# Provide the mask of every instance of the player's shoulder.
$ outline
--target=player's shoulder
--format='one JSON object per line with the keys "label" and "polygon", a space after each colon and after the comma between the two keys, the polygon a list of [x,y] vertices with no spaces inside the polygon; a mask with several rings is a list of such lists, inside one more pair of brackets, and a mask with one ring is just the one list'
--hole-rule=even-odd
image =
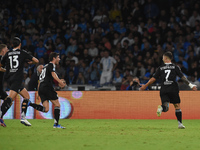
{"label": "player's shoulder", "polygon": [[24,53],[29,54],[28,51],[27,51],[23,49],[21,49],[21,52]]}
{"label": "player's shoulder", "polygon": [[55,64],[51,63],[48,63],[47,66],[49,68],[53,68],[54,69],[55,68]]}
{"label": "player's shoulder", "polygon": [[179,66],[174,63],[173,63],[170,65],[176,67],[174,68],[179,68]]}

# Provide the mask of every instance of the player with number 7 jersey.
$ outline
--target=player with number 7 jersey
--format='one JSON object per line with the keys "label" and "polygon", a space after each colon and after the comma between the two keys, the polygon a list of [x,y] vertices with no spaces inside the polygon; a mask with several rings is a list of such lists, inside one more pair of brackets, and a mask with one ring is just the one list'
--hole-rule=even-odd
{"label": "player with number 7 jersey", "polygon": [[162,105],[159,105],[157,111],[157,116],[159,116],[160,117],[162,112],[167,112],[169,109],[169,103],[171,103],[174,105],[175,111],[176,116],[178,121],[178,128],[180,129],[184,129],[185,127],[182,123],[182,113],[180,105],[179,89],[178,84],[176,81],[176,77],[179,76],[185,83],[189,85],[189,87],[193,90],[197,90],[196,85],[191,84],[183,74],[180,68],[171,62],[173,56],[171,52],[165,52],[163,56],[163,60],[164,64],[159,67],[158,68],[152,78],[144,85],[139,89],[142,90],[143,90],[147,88],[147,87],[158,79],[162,80],[161,81],[160,97],[161,99]]}

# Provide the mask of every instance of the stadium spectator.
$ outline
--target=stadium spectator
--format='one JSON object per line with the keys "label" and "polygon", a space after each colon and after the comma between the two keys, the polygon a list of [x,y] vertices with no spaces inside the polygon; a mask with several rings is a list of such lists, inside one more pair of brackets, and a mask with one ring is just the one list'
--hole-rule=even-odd
{"label": "stadium spectator", "polygon": [[59,64],[56,65],[56,70],[55,71],[56,73],[60,79],[64,79],[65,75],[65,69]]}
{"label": "stadium spectator", "polygon": [[67,56],[68,59],[70,60],[74,60],[75,61],[75,65],[79,64],[77,63],[79,62],[77,57],[75,56],[74,55],[72,52],[69,52]]}
{"label": "stadium spectator", "polygon": [[[63,1],[59,2],[51,1],[47,3],[47,0],[41,2],[37,1],[29,0],[31,6],[26,3],[19,6],[18,2],[7,3],[3,3],[2,11],[0,11],[1,24],[0,37],[0,43],[6,43],[10,49],[10,37],[17,35],[21,38],[23,48],[30,52],[39,59],[45,59],[44,64],[46,63],[49,53],[55,51],[60,53],[61,61],[61,66],[66,67],[65,60],[68,56],[68,52],[72,52],[74,56],[76,56],[80,62],[75,64],[78,66],[84,59],[88,68],[94,57],[103,57],[103,51],[107,49],[112,57],[118,54],[122,63],[128,55],[131,59],[131,62],[136,66],[138,61],[148,60],[148,52],[153,58],[153,66],[159,66],[162,62],[160,59],[165,51],[170,50],[173,54],[175,62],[182,62],[186,69],[190,68],[191,64],[190,51],[194,52],[195,61],[199,54],[200,48],[199,26],[200,22],[199,15],[199,6],[198,2],[188,1],[186,2],[182,0],[179,3],[167,1],[163,3],[151,0],[143,1],[133,1],[129,0],[119,1],[84,1],[78,0],[76,1],[68,0],[64,8]],[[91,54],[90,45],[91,41],[95,43],[99,53]],[[144,64],[145,70],[148,70],[148,65]],[[122,72],[124,74],[126,68],[121,68]],[[42,39],[44,44],[39,44]],[[12,5],[16,5],[13,9]],[[128,40],[128,43],[123,41]],[[144,19],[146,16],[147,20]],[[36,55],[36,50],[38,50]]]}
{"label": "stadium spectator", "polygon": [[198,10],[194,10],[192,15],[189,19],[189,25],[192,27],[196,26],[195,25],[195,21],[198,20],[200,21],[200,16],[198,12],[196,11]]}
{"label": "stadium spectator", "polygon": [[92,60],[91,56],[88,54],[88,49],[84,49],[83,54],[82,58],[81,56],[82,60],[84,60],[87,64],[91,64],[90,63]]}
{"label": "stadium spectator", "polygon": [[139,91],[140,86],[141,88],[140,84],[141,86],[139,79],[140,78],[135,77],[134,76],[132,81],[130,81],[129,86],[125,89],[128,90],[135,90]]}
{"label": "stadium spectator", "polygon": [[112,82],[115,84],[123,82],[122,81],[122,77],[120,76],[120,72],[118,71],[115,72],[115,77],[114,77]]}
{"label": "stadium spectator", "polygon": [[122,78],[122,82],[120,90],[126,90],[129,85],[129,83],[133,80],[133,76],[131,75],[126,76],[128,77],[124,77]]}
{"label": "stadium spectator", "polygon": [[158,16],[159,12],[158,6],[154,3],[153,4],[152,0],[148,0],[144,7],[144,13],[147,19],[148,18],[154,18],[154,19]]}
{"label": "stadium spectator", "polygon": [[87,83],[89,79],[89,67],[88,67],[86,62],[84,60],[80,65],[79,72],[81,72],[82,73],[85,80],[85,83]]}
{"label": "stadium spectator", "polygon": [[40,40],[39,42],[39,46],[35,49],[34,56],[38,58],[45,58],[47,53],[45,52],[47,52],[44,46],[43,45],[43,40]]}
{"label": "stadium spectator", "polygon": [[117,3],[115,2],[113,5],[113,6],[109,13],[109,17],[112,21],[116,19],[116,17],[119,17],[120,20],[122,20],[122,17],[121,12],[119,8]]}
{"label": "stadium spectator", "polygon": [[88,68],[89,78],[89,83],[96,84],[97,84],[98,80],[99,82],[100,74],[100,69],[98,67],[97,62],[93,62],[90,66],[89,70]]}
{"label": "stadium spectator", "polygon": [[94,41],[91,41],[90,43],[90,47],[88,51],[88,53],[91,57],[95,57],[98,56],[98,50]]}
{"label": "stadium spectator", "polygon": [[113,57],[109,56],[109,52],[107,51],[104,52],[104,57],[102,58],[100,64],[101,62],[102,68],[102,72],[100,80],[100,84],[102,85],[106,83],[110,83],[112,78],[112,73],[115,69],[117,65],[117,63],[115,59]]}
{"label": "stadium spectator", "polygon": [[92,21],[94,21],[92,22],[97,21],[100,25],[102,23],[103,19],[107,17],[105,14],[104,15],[100,9],[98,10],[97,10],[96,14],[93,19]]}
{"label": "stadium spectator", "polygon": [[76,82],[76,84],[82,85],[80,84],[85,84],[85,80],[82,72],[79,72]]}
{"label": "stadium spectator", "polygon": [[136,76],[140,78],[138,79],[142,79],[144,76],[146,71],[144,67],[143,66],[142,62],[139,61],[137,64],[137,66],[134,70],[133,72],[133,76]]}
{"label": "stadium spectator", "polygon": [[76,78],[74,74],[74,71],[72,70],[70,70],[67,77],[65,78],[67,85],[71,85],[76,83]]}
{"label": "stadium spectator", "polygon": [[78,47],[77,44],[77,40],[76,39],[72,39],[72,42],[70,46],[68,46],[65,52],[65,56],[66,54],[67,56],[68,52],[72,52],[74,54],[76,51]]}
{"label": "stadium spectator", "polygon": [[75,60],[70,60],[69,66],[67,67],[65,76],[68,76],[70,71],[73,71],[73,76],[77,77],[79,72],[79,68],[75,65]]}
{"label": "stadium spectator", "polygon": [[133,34],[131,32],[127,35],[129,36],[127,36],[123,38],[122,37],[121,43],[123,49],[123,46],[124,48],[123,43],[126,39],[128,42],[128,46],[132,46],[134,43]]}

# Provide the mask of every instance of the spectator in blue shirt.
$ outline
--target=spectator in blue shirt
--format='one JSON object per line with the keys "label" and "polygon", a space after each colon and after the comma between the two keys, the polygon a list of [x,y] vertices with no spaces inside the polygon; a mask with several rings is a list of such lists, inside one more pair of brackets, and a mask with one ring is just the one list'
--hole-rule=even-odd
{"label": "spectator in blue shirt", "polygon": [[148,0],[147,4],[144,6],[144,13],[147,19],[148,18],[156,18],[158,16],[159,12],[158,6],[154,3],[153,4],[152,0]]}
{"label": "spectator in blue shirt", "polygon": [[74,39],[73,38],[72,43],[69,47],[68,45],[66,52],[65,50],[65,55],[69,54],[68,53],[68,52],[72,52],[74,54],[76,51],[78,47],[77,45],[77,41],[78,40]]}
{"label": "spectator in blue shirt", "polygon": [[116,31],[120,33],[121,34],[125,33],[126,32],[126,28],[124,26],[124,22],[121,22],[120,25],[120,29],[119,27]]}
{"label": "spectator in blue shirt", "polygon": [[116,17],[116,21],[117,22],[113,23],[114,30],[116,30],[116,32],[119,28],[120,30],[120,17],[118,16]]}
{"label": "spectator in blue shirt", "polygon": [[84,33],[87,29],[87,25],[85,21],[84,17],[81,18],[81,23],[78,24],[78,27],[80,27]]}
{"label": "spectator in blue shirt", "polygon": [[42,58],[43,56],[43,59],[46,55],[46,51],[47,52],[44,46],[43,45],[43,40],[39,40],[39,45],[35,50],[34,56],[38,58]]}
{"label": "spectator in blue shirt", "polygon": [[53,52],[59,53],[61,59],[62,54],[63,55],[65,55],[65,50],[62,45],[63,44],[59,44],[57,47],[57,49]]}

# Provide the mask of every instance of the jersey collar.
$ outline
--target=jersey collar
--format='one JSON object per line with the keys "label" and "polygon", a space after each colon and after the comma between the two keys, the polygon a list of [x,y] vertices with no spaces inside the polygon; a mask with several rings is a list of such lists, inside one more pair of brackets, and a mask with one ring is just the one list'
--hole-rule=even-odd
{"label": "jersey collar", "polygon": [[49,62],[53,64],[54,68],[57,66],[53,63],[51,62]]}
{"label": "jersey collar", "polygon": [[15,48],[15,49],[12,50],[14,51],[19,50],[17,49],[19,48]]}
{"label": "jersey collar", "polygon": [[164,63],[167,64],[173,64],[171,63]]}

